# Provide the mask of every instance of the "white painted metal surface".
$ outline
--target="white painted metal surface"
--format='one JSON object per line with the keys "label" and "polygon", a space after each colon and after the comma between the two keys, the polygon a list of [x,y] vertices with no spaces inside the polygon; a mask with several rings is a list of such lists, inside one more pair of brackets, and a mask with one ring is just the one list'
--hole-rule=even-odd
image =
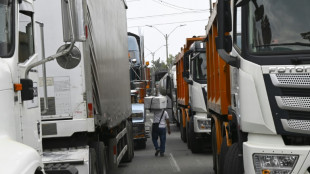
{"label": "white painted metal surface", "polygon": [[[24,73],[25,67],[31,63],[37,61],[37,54],[34,54],[22,63],[18,62],[19,40],[19,29],[25,26],[20,26],[21,18],[18,10],[20,6],[16,1],[13,9],[15,16],[14,20],[15,24],[15,29],[13,35],[15,35],[15,42],[14,40],[15,47],[13,55],[7,58],[0,58],[0,114],[1,112],[0,121],[0,173],[11,174],[33,174],[37,168],[42,166],[40,154],[42,153],[41,138],[41,123],[39,106],[37,105],[38,101],[37,96],[31,101],[26,101],[22,102],[20,91],[16,92],[14,90],[14,84],[20,83],[20,78],[25,78]],[[34,68],[29,77],[34,83],[34,88],[38,81],[38,76]],[[31,0],[27,0],[28,9],[33,9]],[[22,5],[26,2],[26,1],[22,1]]]}
{"label": "white painted metal surface", "polygon": [[249,134],[248,137],[248,141],[243,144],[243,149],[244,165],[245,173],[255,173],[254,169],[253,160],[253,154],[255,153],[282,154],[292,154],[299,155],[299,159],[298,159],[297,163],[292,172],[292,174],[307,174],[307,169],[310,165],[310,158],[309,154],[310,150],[310,146],[289,146],[285,145],[281,136],[277,135],[273,135],[253,134]]}
{"label": "white painted metal surface", "polygon": [[89,172],[89,147],[87,146],[83,147],[81,147],[65,149],[47,150],[44,151],[42,160],[45,165],[47,164],[62,163],[70,163],[72,164],[78,169],[79,173],[88,174]]}

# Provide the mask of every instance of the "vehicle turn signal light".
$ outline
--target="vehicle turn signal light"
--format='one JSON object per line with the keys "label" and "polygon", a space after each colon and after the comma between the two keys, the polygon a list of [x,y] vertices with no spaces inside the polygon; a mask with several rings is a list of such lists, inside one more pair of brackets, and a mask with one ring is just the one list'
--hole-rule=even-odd
{"label": "vehicle turn signal light", "polygon": [[20,91],[22,91],[22,84],[14,84],[14,90],[15,92]]}
{"label": "vehicle turn signal light", "polygon": [[263,169],[262,174],[270,174],[270,170],[264,170]]}
{"label": "vehicle turn signal light", "polygon": [[230,122],[233,118],[233,117],[230,113],[227,117],[227,118]]}

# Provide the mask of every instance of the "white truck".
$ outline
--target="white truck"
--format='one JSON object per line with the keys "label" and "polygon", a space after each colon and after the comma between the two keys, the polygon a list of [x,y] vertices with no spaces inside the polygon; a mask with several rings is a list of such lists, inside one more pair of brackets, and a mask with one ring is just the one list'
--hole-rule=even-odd
{"label": "white truck", "polygon": [[[0,151],[1,155],[0,160],[0,173],[13,174],[40,174],[44,173],[42,161],[42,132],[40,107],[38,93],[39,79],[37,66],[57,58],[61,61],[61,56],[67,55],[73,47],[75,42],[75,37],[70,38],[71,46],[56,54],[54,53],[46,59],[38,60],[39,54],[37,47],[43,39],[43,33],[37,32],[42,23],[35,22],[35,14],[33,0],[5,0],[0,2],[0,69],[1,73],[0,77],[1,81],[0,89],[1,103],[0,109],[2,113],[0,128]],[[67,11],[69,15],[66,23],[68,25],[73,23],[73,19],[77,17],[72,6]],[[68,27],[71,33],[75,33],[75,27]],[[73,168],[71,173],[75,173]],[[34,41],[38,38],[39,42]]]}
{"label": "white truck", "polygon": [[29,74],[29,79],[25,79],[25,70],[28,65],[37,61],[38,56],[34,49],[33,32],[34,28],[33,17],[33,5],[31,1],[4,0],[0,2],[0,88],[0,110],[1,114],[0,119],[0,173],[11,174],[27,174],[42,173],[41,169],[43,168],[41,161],[42,150],[41,139],[42,141],[41,130],[40,108],[38,105],[38,100],[37,93],[33,92],[32,88],[37,89],[38,79],[38,74],[35,68]]}
{"label": "white truck", "polygon": [[41,0],[35,2],[35,9],[37,20],[44,22],[44,33],[45,41],[43,49],[49,55],[63,50],[69,47],[68,43],[72,36],[69,31],[67,13],[71,1],[73,10],[77,14],[73,24],[77,30],[74,34],[77,40],[84,41],[73,46],[69,55],[48,64],[45,70],[39,69],[40,83],[38,84],[42,114],[43,160],[46,173],[53,173],[55,166],[70,166],[81,174],[106,173],[108,168],[114,168],[122,161],[131,161],[133,157],[133,144],[131,114],[130,89],[128,59],[126,13],[127,4],[122,0],[109,1],[95,0],[77,0],[69,1]]}
{"label": "white truck", "polygon": [[208,110],[212,120],[212,129],[214,169],[219,174],[242,174],[309,174],[310,170],[310,134],[309,117],[310,85],[309,80],[310,48],[309,15],[310,0],[293,1],[289,0],[218,0],[206,27],[206,39],[208,95]]}

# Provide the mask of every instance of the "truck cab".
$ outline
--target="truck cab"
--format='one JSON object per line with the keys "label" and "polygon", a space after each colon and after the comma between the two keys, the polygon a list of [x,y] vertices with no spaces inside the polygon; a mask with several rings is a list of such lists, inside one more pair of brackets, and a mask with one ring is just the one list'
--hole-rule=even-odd
{"label": "truck cab", "polygon": [[0,173],[23,174],[27,174],[42,173],[41,169],[43,168],[40,155],[42,155],[42,147],[41,143],[42,139],[41,129],[40,108],[37,92],[38,82],[38,73],[36,68],[31,69],[26,79],[25,73],[26,67],[30,64],[37,61],[38,57],[34,42],[36,26],[33,17],[33,2],[29,0],[18,1],[14,0],[5,0],[0,2],[0,90],[0,110],[1,114],[0,119]]}
{"label": "truck cab", "polygon": [[300,20],[310,16],[309,7],[310,1],[302,0],[297,3],[289,0],[218,0],[206,28],[206,40],[208,79],[208,108],[212,117],[212,128],[214,153],[214,167],[218,173],[256,173],[309,173],[309,153],[310,149],[309,142],[309,115],[308,104],[310,87],[308,82],[310,45],[309,28],[310,24],[309,20]]}

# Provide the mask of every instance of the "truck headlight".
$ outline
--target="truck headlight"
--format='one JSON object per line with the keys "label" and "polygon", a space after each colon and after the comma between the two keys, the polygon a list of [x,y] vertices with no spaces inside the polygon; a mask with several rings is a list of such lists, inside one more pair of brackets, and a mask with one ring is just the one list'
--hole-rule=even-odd
{"label": "truck headlight", "polygon": [[253,159],[255,171],[256,174],[262,174],[262,171],[269,171],[270,174],[291,174],[298,160],[299,156],[300,155],[291,155],[263,154],[254,154],[253,157]]}
{"label": "truck headlight", "polygon": [[211,129],[211,120],[197,120],[199,130],[200,129]]}

